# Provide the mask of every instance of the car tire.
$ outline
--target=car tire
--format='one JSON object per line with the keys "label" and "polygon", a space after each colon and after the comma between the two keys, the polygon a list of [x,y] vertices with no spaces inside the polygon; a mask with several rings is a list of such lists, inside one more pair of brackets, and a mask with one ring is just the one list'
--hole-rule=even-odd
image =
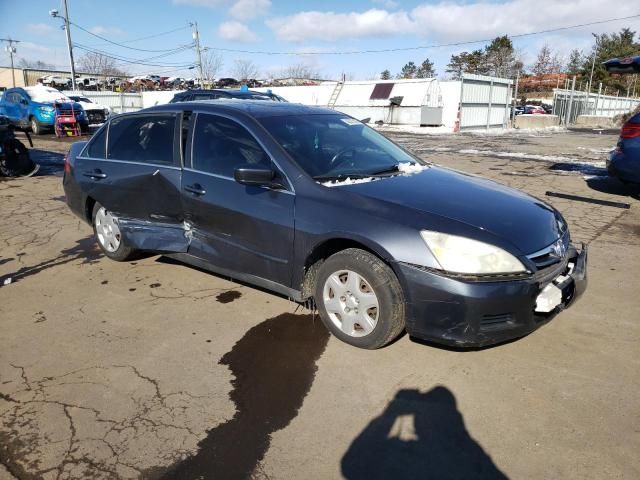
{"label": "car tire", "polygon": [[29,126],[31,130],[34,135],[42,135],[43,133],[43,128],[42,126],[36,117],[31,117]]}
{"label": "car tire", "polygon": [[100,204],[96,202],[93,209],[92,216],[92,225],[97,242],[104,254],[111,259],[117,261],[126,261],[135,257],[137,250],[127,246],[126,241],[120,231],[118,225],[118,219],[109,212]]}
{"label": "car tire", "polygon": [[405,307],[404,296],[399,281],[391,268],[375,255],[361,249],[351,248],[338,252],[327,259],[319,266],[314,291],[314,299],[322,321],[335,337],[351,345],[366,349],[376,349],[387,345],[399,336],[405,327]]}

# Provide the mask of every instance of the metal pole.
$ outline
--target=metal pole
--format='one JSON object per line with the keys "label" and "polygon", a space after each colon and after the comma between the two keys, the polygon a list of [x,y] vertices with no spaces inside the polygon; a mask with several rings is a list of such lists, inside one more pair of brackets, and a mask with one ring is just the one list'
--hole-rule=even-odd
{"label": "metal pole", "polygon": [[8,48],[10,56],[10,60],[12,76],[12,86],[14,87],[16,86],[15,81],[15,76],[14,63],[13,54],[15,50],[15,48],[10,45]]}
{"label": "metal pole", "polygon": [[71,72],[72,90],[76,91],[77,86],[76,85],[75,70],[72,45],[70,30],[70,22],[69,17],[67,0],[63,0],[64,8],[64,18],[68,50],[70,65]]}
{"label": "metal pole", "polygon": [[486,127],[487,131],[490,127],[490,123],[492,110],[492,99],[494,82],[491,79],[490,83],[489,98],[487,116],[486,125]]}
{"label": "metal pole", "polygon": [[519,79],[520,73],[519,68],[518,70],[515,83],[514,94],[514,99],[512,112],[511,117],[515,124],[515,107],[517,106],[518,100]]}
{"label": "metal pole", "polygon": [[198,27],[196,21],[193,24],[194,29],[193,33],[193,37],[195,41],[196,50],[197,58],[197,64],[199,71],[201,88],[205,87],[204,86],[204,77],[203,72],[202,55],[200,43]]}
{"label": "metal pole", "polygon": [[0,40],[8,43],[8,46],[4,47],[8,54],[9,52],[11,68],[12,76],[12,86],[14,87],[16,86],[15,79],[14,60],[13,56],[16,52],[16,48],[12,45],[15,43],[19,43],[19,41],[8,38],[6,39],[0,39]]}
{"label": "metal pole", "polygon": [[598,93],[596,99],[594,109],[594,114],[597,115],[598,115],[598,108],[601,94],[602,88],[602,82],[600,82],[599,85]]}
{"label": "metal pole", "polygon": [[576,80],[576,76],[574,74],[572,81],[572,83],[570,95],[569,102],[567,110],[565,114],[565,126],[569,125],[569,122],[571,122],[572,107],[573,105],[574,93]]}

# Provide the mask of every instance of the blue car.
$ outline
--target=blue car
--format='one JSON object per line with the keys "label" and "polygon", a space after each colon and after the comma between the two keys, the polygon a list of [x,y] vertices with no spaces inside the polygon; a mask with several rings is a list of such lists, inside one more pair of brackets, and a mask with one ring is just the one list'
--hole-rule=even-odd
{"label": "blue car", "polygon": [[54,128],[55,113],[54,102],[63,102],[62,111],[73,109],[82,130],[88,130],[88,119],[86,113],[80,104],[71,100],[59,91],[53,88],[41,86],[36,87],[14,88],[7,89],[3,94],[0,100],[0,114],[8,117],[13,124],[21,128],[30,128],[34,134],[39,135],[50,129]]}
{"label": "blue car", "polygon": [[615,150],[612,151],[607,162],[607,167],[610,175],[617,177],[625,183],[635,183],[640,184],[640,111],[630,118],[622,127],[620,137]]}

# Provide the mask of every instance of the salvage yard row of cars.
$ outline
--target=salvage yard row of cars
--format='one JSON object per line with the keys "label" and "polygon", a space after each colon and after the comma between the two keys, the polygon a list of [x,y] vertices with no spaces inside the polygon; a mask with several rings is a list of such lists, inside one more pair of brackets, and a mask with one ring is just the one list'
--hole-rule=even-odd
{"label": "salvage yard row of cars", "polygon": [[11,123],[20,128],[29,128],[36,136],[54,128],[55,120],[56,104],[66,111],[71,111],[75,115],[82,130],[87,131],[90,125],[99,125],[104,123],[111,113],[111,109],[94,103],[84,96],[73,96],[69,97],[54,88],[42,86],[34,86],[36,87],[10,88],[3,92],[0,98],[0,114],[8,117]]}
{"label": "salvage yard row of cars", "polygon": [[69,209],[93,227],[99,246],[107,257],[122,262],[144,251],[166,255],[186,263],[265,288],[302,302],[313,300],[325,325],[338,339],[358,347],[372,349],[387,345],[404,331],[417,338],[458,347],[473,347],[498,343],[531,333],[573,302],[587,288],[587,248],[573,245],[566,221],[556,209],[536,198],[485,179],[429,164],[356,119],[333,110],[274,101],[221,99],[214,101],[177,102],[112,117],[89,140],[74,143],[65,158],[63,184]]}

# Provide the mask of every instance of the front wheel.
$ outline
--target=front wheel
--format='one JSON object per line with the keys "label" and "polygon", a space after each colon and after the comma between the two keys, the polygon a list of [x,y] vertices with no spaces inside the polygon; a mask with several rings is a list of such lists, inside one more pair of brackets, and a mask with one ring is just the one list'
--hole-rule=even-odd
{"label": "front wheel", "polygon": [[360,348],[375,349],[385,346],[399,336],[405,326],[405,309],[404,298],[400,284],[391,268],[377,257],[363,250],[352,248],[334,254],[321,264],[318,272],[314,298],[322,320],[330,331],[341,340]]}
{"label": "front wheel", "polygon": [[93,209],[92,218],[93,229],[101,249],[106,256],[117,261],[124,261],[128,260],[134,256],[136,251],[130,247],[126,246],[118,224],[118,219],[114,216],[100,204],[96,202]]}
{"label": "front wheel", "polygon": [[30,126],[31,130],[34,135],[41,135],[43,132],[43,128],[37,118],[33,117],[32,117],[30,121]]}

